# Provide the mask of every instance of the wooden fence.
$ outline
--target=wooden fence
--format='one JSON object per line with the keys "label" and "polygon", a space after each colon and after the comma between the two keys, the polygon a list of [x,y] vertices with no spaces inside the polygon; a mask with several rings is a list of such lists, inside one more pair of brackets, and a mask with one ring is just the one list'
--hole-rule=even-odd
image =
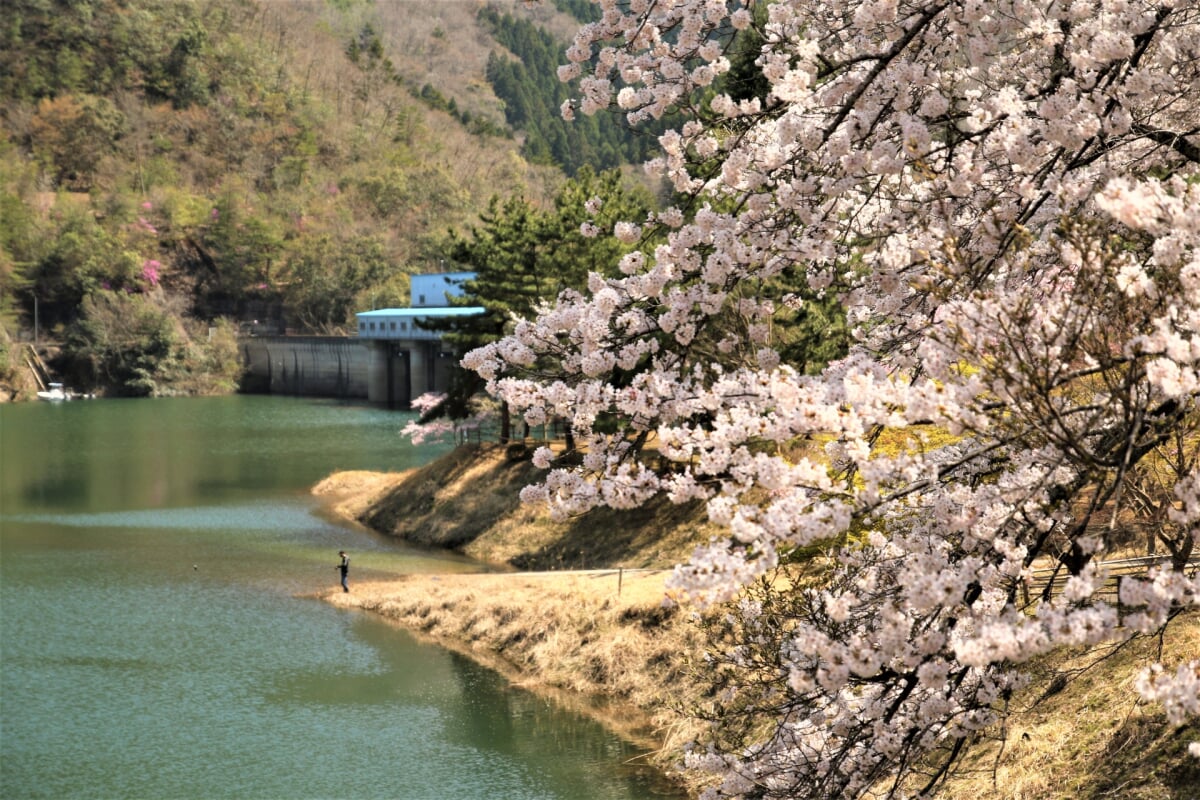
{"label": "wooden fence", "polygon": [[[555,441],[564,441],[565,433],[563,423],[557,422],[550,425],[532,427],[523,435],[524,430],[523,423],[519,420],[514,420],[510,434],[510,443],[524,443],[534,446]],[[500,441],[501,429],[498,420],[489,420],[485,422],[462,423],[455,426],[454,433],[456,444],[480,444],[485,442],[496,443]]]}
{"label": "wooden fence", "polygon": [[[1105,582],[1100,589],[1093,593],[1092,598],[1119,605],[1120,584],[1127,577],[1146,577],[1152,567],[1170,565],[1173,559],[1168,555],[1156,555],[1099,562],[1099,566],[1106,572]],[[1027,607],[1031,600],[1054,596],[1061,593],[1070,575],[1065,565],[1059,564],[1052,567],[1037,568],[1032,571],[1032,584],[1022,587],[1022,598]],[[1193,575],[1200,567],[1200,556],[1193,555],[1186,563],[1185,571]]]}

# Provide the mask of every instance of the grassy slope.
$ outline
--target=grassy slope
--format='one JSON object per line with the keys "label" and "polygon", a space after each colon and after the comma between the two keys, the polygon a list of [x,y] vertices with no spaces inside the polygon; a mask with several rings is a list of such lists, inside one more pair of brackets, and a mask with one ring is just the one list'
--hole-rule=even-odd
{"label": "grassy slope", "polygon": [[[1141,702],[1132,685],[1146,662],[1154,658],[1160,644],[1156,638],[1133,641],[1101,662],[1081,653],[1064,653],[1035,665],[1033,683],[1014,699],[1004,747],[989,742],[969,752],[957,776],[939,796],[951,800],[969,800],[982,797],[1033,798],[1048,800],[1100,800],[1105,797],[1126,800],[1195,800],[1200,797],[1200,760],[1186,755],[1189,742],[1200,740],[1200,723],[1172,728],[1159,707]],[[1200,652],[1200,615],[1194,614],[1176,620],[1161,643],[1163,662],[1171,666]],[[1057,675],[1084,669],[1063,687]]]}
{"label": "grassy slope", "polygon": [[325,598],[333,604],[366,609],[496,668],[516,683],[552,694],[630,738],[659,751],[651,761],[669,771],[684,744],[697,730],[676,710],[699,692],[699,671],[692,659],[699,650],[699,632],[678,607],[664,607],[666,568],[685,559],[696,543],[716,532],[704,523],[702,507],[678,508],[666,503],[626,512],[599,510],[572,521],[558,522],[519,501],[519,490],[539,477],[529,460],[508,461],[502,448],[486,445],[462,447],[421,469],[389,474],[355,472],[334,474],[314,488],[340,514],[410,542],[458,549],[476,558],[529,571],[512,574],[409,576],[394,582],[354,585],[352,593],[330,592]]}
{"label": "grassy slope", "polygon": [[[579,518],[556,523],[540,510],[520,503],[519,489],[538,480],[540,472],[527,460],[508,461],[501,448],[486,445],[462,447],[424,468],[367,485],[342,512],[372,528],[419,544],[453,548],[485,561],[504,563],[526,570],[581,569],[621,566],[667,568],[687,558],[695,545],[718,532],[705,524],[703,508],[698,505],[676,507],[663,499],[630,511],[599,509]],[[319,493],[345,493],[357,480],[342,474],[318,489]]]}
{"label": "grassy slope", "polygon": [[[328,593],[331,603],[368,609],[494,666],[519,683],[576,697],[606,697],[605,705],[586,708],[616,729],[661,748],[655,763],[668,769],[697,728],[679,712],[702,694],[703,674],[697,659],[700,637],[688,614],[662,607],[664,571],[616,572],[611,567],[666,567],[685,558],[693,545],[716,532],[704,526],[701,508],[652,507],[638,512],[593,513],[568,523],[551,522],[541,511],[520,505],[516,493],[538,475],[527,461],[508,462],[499,448],[462,448],[422,469],[400,474],[338,473],[313,490],[329,499],[342,514],[411,541],[459,549],[473,556],[530,570],[595,569],[592,573],[408,576],[397,582],[356,585],[352,594]],[[1132,687],[1134,676],[1160,643],[1145,639],[1082,672],[1062,690],[1047,692],[1059,673],[1091,664],[1068,652],[1035,666],[1033,684],[1013,701],[1004,747],[985,741],[969,752],[956,777],[937,795],[948,800],[987,798],[1114,798],[1192,800],[1200,799],[1200,762],[1186,755],[1187,743],[1200,739],[1200,725],[1171,729],[1158,707],[1138,702]],[[1178,619],[1162,643],[1168,665],[1200,651],[1200,614]]]}
{"label": "grassy slope", "polygon": [[650,761],[670,773],[684,744],[696,736],[696,726],[676,710],[699,692],[700,667],[695,662],[700,636],[678,607],[667,608],[662,605],[664,573],[658,571],[550,572],[498,574],[409,575],[397,581],[353,584],[351,593],[330,592],[324,596],[331,604],[368,610],[500,671],[514,683],[551,696],[571,708],[591,715],[616,732],[657,752]]}

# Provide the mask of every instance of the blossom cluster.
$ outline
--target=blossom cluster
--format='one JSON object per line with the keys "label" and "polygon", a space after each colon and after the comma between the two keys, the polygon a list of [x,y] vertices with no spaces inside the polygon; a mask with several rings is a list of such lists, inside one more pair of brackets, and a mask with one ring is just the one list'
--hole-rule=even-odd
{"label": "blossom cluster", "polygon": [[[862,0],[844,3],[783,0],[767,4],[757,65],[770,90],[747,99],[722,93],[730,35],[758,25],[749,5],[723,0],[600,0],[601,17],[579,31],[561,74],[581,77],[581,111],[618,106],[632,123],[691,108],[689,119],[661,137],[662,156],[648,164],[693,201],[613,228],[618,239],[652,243],[620,261],[620,278],[592,277],[586,293],[569,293],[501,341],[473,351],[462,361],[532,425],[557,417],[572,425],[582,457],[562,467],[540,451],[548,478],[522,495],[567,516],[601,505],[627,509],[661,493],[678,502],[701,500],[730,536],[701,548],[671,579],[676,596],[703,602],[729,601],[799,548],[824,547],[834,563],[824,587],[804,596],[793,626],[755,639],[783,665],[788,696],[767,736],[737,751],[697,747],[688,762],[721,775],[712,796],[843,797],[906,791],[909,770],[959,753],[957,743],[995,720],[1000,699],[1023,681],[1020,664],[1065,644],[1088,645],[1159,630],[1176,613],[1200,606],[1195,553],[1200,544],[1200,134],[1200,6],[1169,0]],[[780,352],[779,322],[800,300],[767,292],[799,271],[805,293],[838,298],[856,337],[851,352],[816,375],[801,374]],[[1158,533],[1172,557],[1144,576],[1123,576],[1117,602],[1106,595],[1108,533],[1144,464],[1167,478]],[[1177,716],[1194,713],[1195,666],[1149,672],[1139,688]],[[1035,585],[1034,568],[1058,563],[1066,582]],[[648,440],[672,468],[653,470],[637,449]]]}

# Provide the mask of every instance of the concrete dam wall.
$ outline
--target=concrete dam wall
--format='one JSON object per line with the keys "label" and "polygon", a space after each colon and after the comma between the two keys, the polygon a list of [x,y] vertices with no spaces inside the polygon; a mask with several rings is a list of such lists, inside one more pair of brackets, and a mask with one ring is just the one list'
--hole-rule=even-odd
{"label": "concrete dam wall", "polygon": [[440,350],[440,342],[424,340],[379,340],[326,336],[255,336],[238,338],[245,370],[242,381],[243,392],[363,400],[402,409],[409,408],[413,398],[430,391],[443,392],[448,388],[454,358]]}
{"label": "concrete dam wall", "polygon": [[246,370],[242,384],[244,392],[346,398],[367,398],[367,373],[368,351],[363,342],[342,337],[294,336],[281,337],[248,337],[238,340]]}

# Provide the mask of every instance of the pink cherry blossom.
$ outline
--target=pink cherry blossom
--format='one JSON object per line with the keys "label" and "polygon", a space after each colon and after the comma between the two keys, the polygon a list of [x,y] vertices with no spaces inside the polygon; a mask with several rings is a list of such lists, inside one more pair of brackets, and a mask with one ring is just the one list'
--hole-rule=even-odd
{"label": "pink cherry blossom", "polygon": [[[863,0],[845,3],[781,0],[768,4],[757,64],[770,88],[761,98],[704,92],[730,70],[726,37],[755,23],[749,3],[720,0],[600,0],[601,19],[580,29],[566,58],[581,74],[579,112],[618,108],[633,126],[682,108],[688,119],[660,137],[661,154],[648,165],[688,200],[651,218],[613,226],[614,236],[649,243],[620,262],[618,279],[600,278],[462,361],[527,420],[569,419],[583,456],[568,466],[540,453],[547,479],[521,495],[566,517],[600,505],[627,508],[661,493],[676,502],[702,500],[729,538],[708,544],[673,572],[672,596],[701,603],[728,602],[745,644],[709,655],[724,668],[752,677],[755,663],[771,663],[774,682],[731,687],[730,706],[761,711],[759,736],[727,751],[701,743],[690,750],[686,765],[715,775],[710,797],[895,797],[935,787],[965,741],[1000,718],[1002,697],[1029,681],[1022,665],[1063,645],[1086,646],[1157,632],[1179,611],[1200,605],[1195,553],[1200,539],[1200,155],[1200,6],[1167,0]],[[855,336],[851,352],[818,375],[801,375],[780,350],[784,315],[803,303],[802,290],[838,299]],[[1167,556],[1146,574],[1122,577],[1117,598],[1104,562],[1116,541],[1103,521],[1142,513],[1129,498],[1149,491],[1164,512],[1153,521]],[[1195,715],[1196,664],[1150,666],[1136,687],[1175,720]],[[822,547],[830,565],[819,587],[757,595],[788,555],[801,547]],[[806,279],[778,304],[757,293],[794,273]],[[636,446],[652,439],[672,468],[657,474]],[[793,610],[785,632],[756,610],[765,602]],[[1057,589],[1041,592],[1036,574],[1058,568]]]}

